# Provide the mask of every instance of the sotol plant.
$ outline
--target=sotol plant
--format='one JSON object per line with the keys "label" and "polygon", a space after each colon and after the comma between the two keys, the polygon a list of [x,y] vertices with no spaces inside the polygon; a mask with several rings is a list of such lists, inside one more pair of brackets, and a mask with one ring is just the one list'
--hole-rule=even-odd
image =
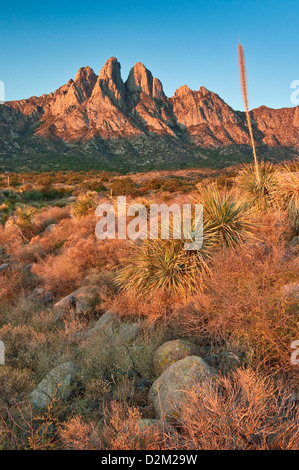
{"label": "sotol plant", "polygon": [[269,162],[262,162],[259,166],[259,180],[257,179],[253,164],[243,165],[240,170],[237,176],[237,184],[242,196],[249,204],[258,209],[263,210],[272,203],[272,194],[277,185],[276,172],[274,166]]}
{"label": "sotol plant", "polygon": [[83,193],[79,195],[77,199],[72,208],[72,213],[73,217],[78,218],[84,217],[96,209],[96,202],[93,194],[88,192],[89,193]]}
{"label": "sotol plant", "polygon": [[179,293],[182,295],[199,290],[204,284],[204,277],[208,271],[207,260],[209,257],[212,249],[215,245],[215,238],[213,233],[207,229],[204,229],[204,244],[200,250],[193,251],[184,249],[185,239],[173,239],[165,240],[161,239],[153,240],[145,240],[142,245],[138,247],[134,247],[133,252],[125,261],[125,266],[117,275],[117,282],[124,290],[130,290],[142,295],[149,295],[156,289],[164,289],[171,293]]}
{"label": "sotol plant", "polygon": [[234,247],[240,244],[255,238],[254,234],[256,226],[252,219],[251,211],[248,203],[239,200],[232,194],[224,190],[220,191],[217,185],[211,185],[201,189],[199,195],[194,196],[195,202],[203,204],[203,214],[205,222],[211,231],[214,232],[216,238],[221,245],[228,247]]}
{"label": "sotol plant", "polygon": [[30,206],[22,205],[17,208],[15,212],[15,221],[17,225],[24,228],[31,227],[33,224],[34,217],[36,213],[36,209],[35,208]]}
{"label": "sotol plant", "polygon": [[277,176],[278,184],[273,188],[272,195],[275,204],[280,208],[287,211],[287,216],[297,233],[299,233],[299,178],[298,173],[293,173],[290,167],[286,165],[286,174]]}

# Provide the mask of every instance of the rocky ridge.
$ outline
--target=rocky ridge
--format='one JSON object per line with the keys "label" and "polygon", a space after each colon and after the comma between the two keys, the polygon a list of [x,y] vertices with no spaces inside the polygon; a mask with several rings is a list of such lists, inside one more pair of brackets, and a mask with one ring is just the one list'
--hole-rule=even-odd
{"label": "rocky ridge", "polygon": [[[80,68],[75,78],[52,93],[17,101],[10,101],[0,106],[0,155],[26,153],[26,148],[36,142],[51,143],[53,151],[58,151],[55,146],[60,145],[59,150],[63,154],[79,142],[83,151],[99,151],[102,156],[108,159],[117,153],[111,142],[116,141],[122,147],[121,141],[132,142],[135,151],[142,155],[142,143],[151,138],[155,145],[156,154],[166,145],[172,145],[172,150],[177,145],[180,151],[190,145],[202,148],[214,149],[232,146],[249,145],[249,137],[245,114],[234,110],[216,94],[201,86],[197,92],[184,85],[177,89],[172,97],[168,98],[164,93],[162,83],[140,62],[136,63],[130,72],[126,81],[122,81],[120,64],[115,57],[111,57],[106,63],[97,76],[90,67]],[[251,111],[254,135],[257,145],[269,148],[280,148],[299,149],[299,107],[274,109],[262,106]],[[149,153],[146,144],[143,151]],[[136,141],[140,147],[136,150]]]}

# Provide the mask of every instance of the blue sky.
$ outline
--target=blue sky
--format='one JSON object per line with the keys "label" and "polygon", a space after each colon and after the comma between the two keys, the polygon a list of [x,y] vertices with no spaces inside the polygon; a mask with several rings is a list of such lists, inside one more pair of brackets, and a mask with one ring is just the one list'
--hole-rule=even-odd
{"label": "blue sky", "polygon": [[238,40],[242,41],[245,51],[249,84],[249,100],[251,109],[263,104],[275,108],[293,106],[290,100],[292,80],[299,80],[298,54],[299,50],[299,15],[298,0],[288,1],[267,0],[257,1],[196,1],[192,0],[178,1],[116,1],[96,1],[84,2],[75,0],[71,2],[62,0],[43,3],[32,1],[1,2],[0,21],[0,80],[5,82],[6,100],[19,99],[53,91],[73,77],[80,66],[90,65],[97,74],[109,56],[116,56],[122,65],[122,78],[126,79],[130,68],[139,60],[162,81],[166,95],[171,96],[178,87],[185,84],[196,90],[203,86],[217,93],[235,109],[243,109],[239,86],[237,48]]}

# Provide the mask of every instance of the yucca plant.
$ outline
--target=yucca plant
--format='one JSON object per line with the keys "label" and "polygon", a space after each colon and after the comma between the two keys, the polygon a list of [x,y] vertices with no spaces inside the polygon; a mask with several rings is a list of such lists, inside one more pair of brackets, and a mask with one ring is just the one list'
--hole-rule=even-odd
{"label": "yucca plant", "polygon": [[204,241],[201,249],[194,251],[185,249],[185,242],[191,240],[187,239],[174,239],[164,240],[160,238],[156,240],[145,240],[142,245],[138,247],[134,247],[133,251],[125,261],[125,267],[117,273],[116,280],[119,286],[126,290],[130,290],[138,294],[145,295],[149,295],[153,293],[155,289],[164,289],[170,293],[179,293],[183,295],[196,291],[204,286],[204,278],[208,271],[207,261],[210,255],[212,249],[215,245],[215,238],[213,233],[207,229],[204,229],[203,238]]}
{"label": "yucca plant", "polygon": [[89,193],[83,193],[79,195],[77,199],[73,205],[71,212],[72,212],[73,217],[78,218],[84,217],[96,209],[96,203],[94,195],[92,193],[88,192]]}
{"label": "yucca plant", "polygon": [[275,205],[283,210],[286,210],[287,216],[297,233],[299,233],[299,173],[293,173],[289,166],[285,166],[286,173],[277,175],[277,185],[273,188],[272,195]]}
{"label": "yucca plant", "polygon": [[36,213],[36,209],[35,208],[31,206],[22,205],[18,207],[17,208],[15,212],[15,223],[20,226],[23,227],[30,227],[33,225],[34,217]]}
{"label": "yucca plant", "polygon": [[251,209],[247,203],[238,199],[231,193],[226,190],[219,190],[218,186],[214,184],[201,189],[198,195],[195,195],[195,201],[203,204],[203,216],[206,224],[215,235],[220,244],[227,247],[234,247],[255,238],[254,232],[257,227],[252,218]]}
{"label": "yucca plant", "polygon": [[277,184],[276,173],[274,166],[269,162],[261,162],[259,166],[259,180],[254,169],[254,164],[243,165],[238,173],[236,181],[241,194],[248,203],[253,207],[257,209],[262,210],[271,204],[272,200],[272,194]]}
{"label": "yucca plant", "polygon": [[34,219],[36,213],[36,209],[32,206],[20,205],[16,210],[14,214],[14,224],[17,228],[22,236],[26,241],[33,235],[35,230]]}

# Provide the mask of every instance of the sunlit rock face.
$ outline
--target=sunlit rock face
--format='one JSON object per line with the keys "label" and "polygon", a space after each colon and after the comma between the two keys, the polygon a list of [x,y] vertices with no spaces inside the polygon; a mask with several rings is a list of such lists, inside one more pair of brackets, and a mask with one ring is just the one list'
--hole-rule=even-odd
{"label": "sunlit rock face", "polygon": [[[127,79],[124,83],[121,74],[121,65],[115,57],[110,57],[97,75],[90,67],[79,68],[74,80],[70,80],[54,92],[49,94],[17,101],[8,102],[0,106],[0,139],[13,139],[23,135],[30,130],[32,135],[50,140],[57,139],[63,142],[88,142],[96,138],[104,139],[125,138],[140,136],[168,136],[176,138],[183,143],[187,141],[203,148],[215,148],[236,145],[249,145],[250,141],[246,120],[244,113],[234,110],[216,94],[201,86],[198,91],[192,90],[186,85],[179,87],[172,97],[166,97],[161,81],[153,75],[141,62],[137,62],[130,71]],[[262,106],[251,111],[254,136],[257,145],[265,145],[269,147],[299,148],[299,107],[279,109],[272,109]]]}

